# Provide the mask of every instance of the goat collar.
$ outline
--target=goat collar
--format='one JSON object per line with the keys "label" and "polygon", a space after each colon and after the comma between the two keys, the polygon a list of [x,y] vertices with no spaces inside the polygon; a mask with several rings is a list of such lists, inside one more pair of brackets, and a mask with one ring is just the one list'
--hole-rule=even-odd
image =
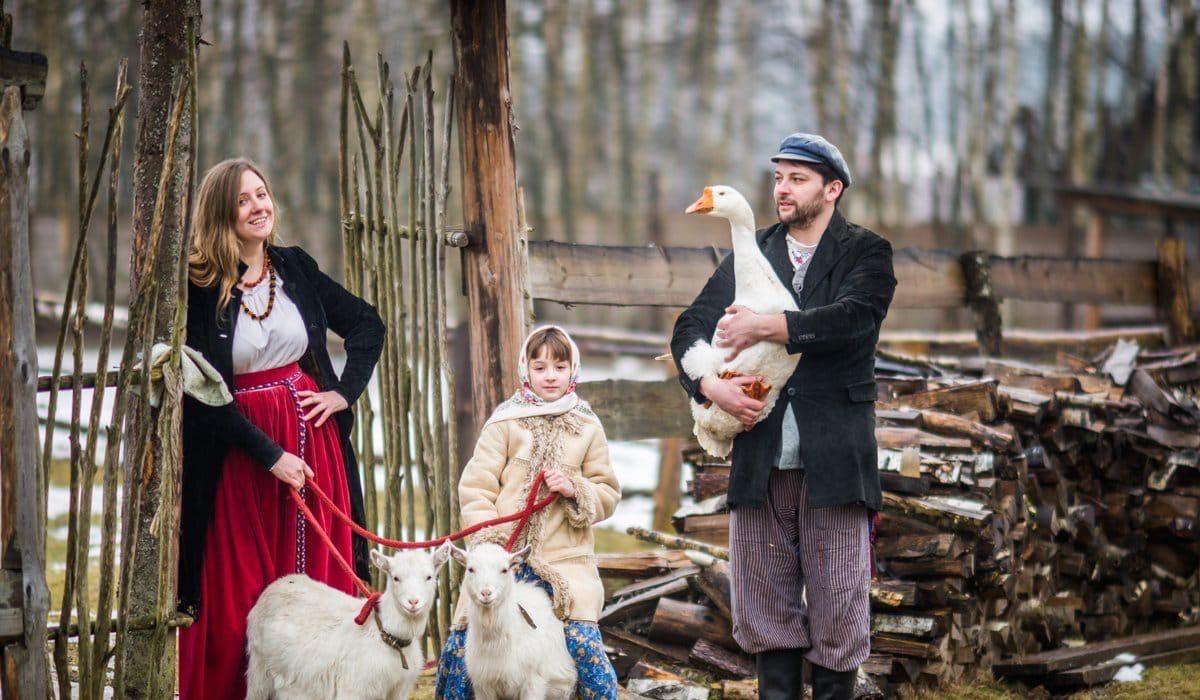
{"label": "goat collar", "polygon": [[398,652],[400,655],[404,670],[408,670],[407,661],[402,651],[412,643],[412,639],[403,639],[389,633],[383,628],[380,615],[377,607],[373,614],[374,621],[383,642]]}

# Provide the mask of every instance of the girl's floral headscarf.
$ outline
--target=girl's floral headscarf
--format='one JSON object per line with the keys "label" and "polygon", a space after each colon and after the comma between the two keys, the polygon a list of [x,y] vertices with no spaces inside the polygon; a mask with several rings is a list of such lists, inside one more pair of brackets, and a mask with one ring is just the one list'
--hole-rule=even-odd
{"label": "girl's floral headscarf", "polygon": [[[522,346],[518,364],[521,385],[515,393],[495,410],[485,425],[499,421],[525,417],[551,415],[556,416],[572,411],[576,411],[586,416],[594,415],[586,401],[582,400],[575,391],[580,371],[580,353],[576,344],[567,332],[559,326],[548,325],[539,328],[528,335]],[[571,375],[566,393],[557,400],[548,402],[536,394],[530,386],[528,370],[528,346],[534,335],[549,328],[561,334],[570,348]]]}

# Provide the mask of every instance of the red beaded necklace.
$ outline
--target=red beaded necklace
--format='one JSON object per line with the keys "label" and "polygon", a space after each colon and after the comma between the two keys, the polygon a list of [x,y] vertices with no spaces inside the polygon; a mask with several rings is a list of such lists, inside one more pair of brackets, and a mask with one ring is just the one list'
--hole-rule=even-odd
{"label": "red beaded necklace", "polygon": [[[267,308],[261,315],[255,313],[247,306],[244,300],[241,303],[242,310],[253,320],[261,322],[267,318],[272,312],[276,296],[276,276],[269,257],[264,259],[263,273],[269,278],[269,290]],[[262,274],[259,279],[249,286],[249,290],[255,288],[262,280]]]}
{"label": "red beaded necklace", "polygon": [[243,288],[248,291],[258,286],[264,279],[271,264],[269,257],[264,257],[264,262],[260,270],[260,275],[254,282],[250,283],[242,282]]}

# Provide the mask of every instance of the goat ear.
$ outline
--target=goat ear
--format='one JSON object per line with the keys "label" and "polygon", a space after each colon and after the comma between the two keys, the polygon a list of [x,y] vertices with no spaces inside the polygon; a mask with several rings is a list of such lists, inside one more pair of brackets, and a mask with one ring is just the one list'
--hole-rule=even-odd
{"label": "goat ear", "polygon": [[512,553],[509,558],[510,566],[516,566],[525,562],[531,551],[532,545],[530,544],[517,551]]}
{"label": "goat ear", "polygon": [[372,549],[370,553],[371,562],[382,571],[386,573],[390,573],[391,563],[390,559],[379,551]]}
{"label": "goat ear", "polygon": [[467,552],[448,542],[447,544],[450,548],[450,553],[452,557],[462,565],[466,565],[467,556]]}
{"label": "goat ear", "polygon": [[447,541],[433,551],[432,560],[436,571],[442,567],[447,562],[450,557],[453,546],[449,541]]}

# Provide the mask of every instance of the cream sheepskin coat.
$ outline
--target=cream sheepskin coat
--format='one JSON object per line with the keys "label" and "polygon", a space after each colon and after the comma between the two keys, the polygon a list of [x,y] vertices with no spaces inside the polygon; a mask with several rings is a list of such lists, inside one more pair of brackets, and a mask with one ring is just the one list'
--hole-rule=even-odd
{"label": "cream sheepskin coat", "polygon": [[[522,510],[537,471],[559,470],[569,478],[577,494],[572,498],[562,497],[532,516],[514,550],[529,543],[533,547],[527,563],[554,588],[553,602],[556,615],[563,620],[597,622],[605,595],[596,564],[592,526],[612,515],[621,496],[620,486],[611,465],[607,443],[602,424],[588,409],[570,411],[562,415],[517,418],[492,422],[482,430],[472,457],[465,466],[459,484],[459,499],[464,527]],[[515,523],[484,529],[473,536],[472,543],[484,541],[505,545]],[[460,600],[455,619],[462,623],[465,619],[465,601]],[[548,493],[543,485],[540,496]]]}

